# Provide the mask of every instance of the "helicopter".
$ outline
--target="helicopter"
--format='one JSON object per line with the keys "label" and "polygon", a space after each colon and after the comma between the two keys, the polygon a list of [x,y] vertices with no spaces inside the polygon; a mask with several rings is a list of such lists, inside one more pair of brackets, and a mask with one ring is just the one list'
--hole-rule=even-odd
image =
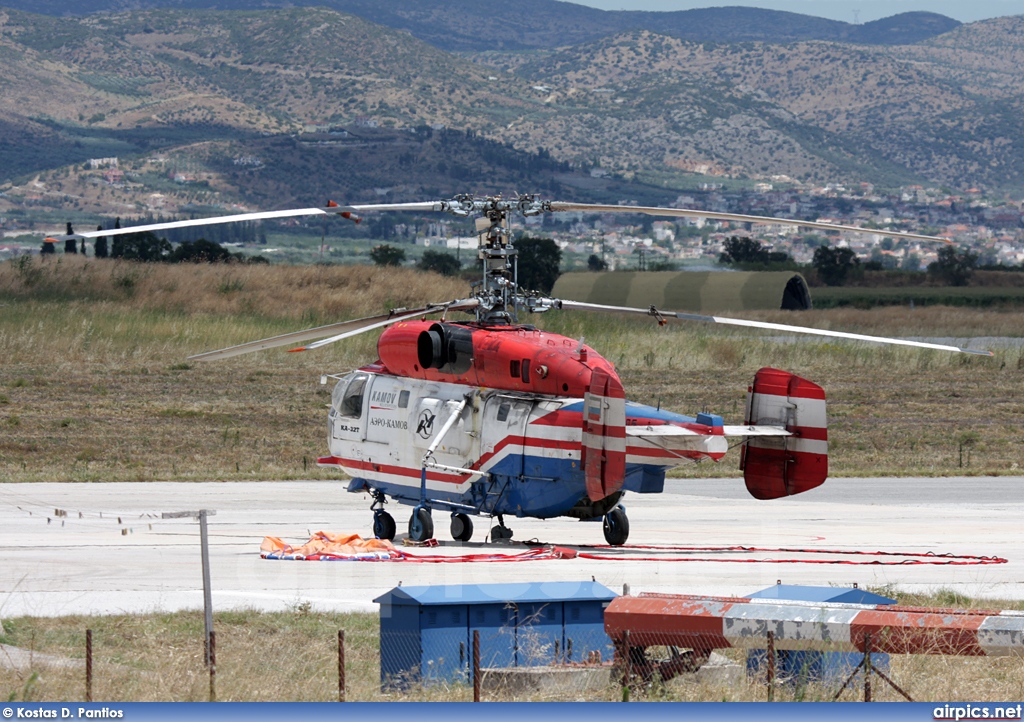
{"label": "helicopter", "polygon": [[[327,418],[327,453],[317,464],[349,475],[348,491],[370,494],[373,536],[393,541],[398,525],[385,507],[389,499],[411,507],[407,537],[421,543],[434,537],[434,512],[449,513],[451,539],[468,543],[474,534],[473,516],[498,520],[488,533],[491,541],[511,540],[513,533],[505,518],[569,518],[600,522],[608,545],[625,545],[630,531],[624,495],[662,493],[669,469],[703,459],[722,460],[732,439],[740,439],[740,466],[748,493],[762,501],[803,493],[822,485],[828,476],[828,439],[825,391],[820,386],[787,371],[765,367],[756,372],[748,391],[743,423],[729,426],[718,414],[703,412],[691,416],[626,400],[625,390],[613,364],[584,342],[521,323],[518,316],[557,309],[645,315],[662,325],[676,319],[985,355],[987,351],[940,344],[658,309],[609,306],[554,298],[520,289],[510,217],[569,211],[642,214],[750,222],[768,221],[835,231],[866,232],[855,226],[663,207],[586,204],[543,200],[532,194],[512,197],[459,195],[449,200],[304,208],[167,222],[57,237],[57,241],[203,225],[294,216],[337,214],[356,222],[367,212],[442,212],[476,219],[481,277],[468,297],[299,331],[191,356],[190,361],[212,361],[289,344],[304,352],[381,328],[377,360],[351,372],[322,376],[321,382],[335,381]],[[947,239],[911,233],[871,229],[872,234],[948,244]],[[454,313],[472,314],[472,320],[450,320]]]}

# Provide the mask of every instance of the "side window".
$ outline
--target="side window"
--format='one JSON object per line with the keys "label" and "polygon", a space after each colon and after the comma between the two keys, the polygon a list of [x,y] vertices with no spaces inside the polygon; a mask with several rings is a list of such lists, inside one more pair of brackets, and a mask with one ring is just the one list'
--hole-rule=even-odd
{"label": "side window", "polygon": [[502,403],[499,407],[497,413],[496,420],[503,422],[507,420],[511,407],[509,403]]}
{"label": "side window", "polygon": [[340,412],[342,416],[359,418],[362,414],[363,400],[363,395],[367,379],[367,375],[358,375],[351,381],[346,389],[341,405]]}
{"label": "side window", "polygon": [[404,409],[408,407],[409,403],[410,395],[410,391],[404,390],[399,393],[398,407]]}

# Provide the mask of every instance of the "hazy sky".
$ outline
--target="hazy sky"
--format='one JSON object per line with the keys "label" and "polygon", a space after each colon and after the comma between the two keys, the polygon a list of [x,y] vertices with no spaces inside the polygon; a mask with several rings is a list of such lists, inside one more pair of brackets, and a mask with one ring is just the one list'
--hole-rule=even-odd
{"label": "hazy sky", "polygon": [[908,11],[929,11],[943,14],[963,22],[970,22],[987,18],[1009,15],[1024,14],[1024,4],[1019,0],[744,0],[724,1],[706,0],[567,0],[575,3],[608,10],[652,10],[663,11],[724,6],[748,6],[793,12],[849,22],[866,22]]}

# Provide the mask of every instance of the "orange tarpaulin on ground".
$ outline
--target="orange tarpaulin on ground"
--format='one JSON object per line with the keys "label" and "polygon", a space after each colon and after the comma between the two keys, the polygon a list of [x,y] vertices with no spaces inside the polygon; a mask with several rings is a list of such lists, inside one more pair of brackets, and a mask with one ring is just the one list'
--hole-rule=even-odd
{"label": "orange tarpaulin on ground", "polygon": [[269,536],[265,537],[261,545],[262,556],[269,559],[350,560],[364,560],[401,558],[401,554],[390,541],[378,539],[362,539],[358,534],[342,534],[322,531],[318,531],[306,543],[299,547],[289,545],[279,538]]}

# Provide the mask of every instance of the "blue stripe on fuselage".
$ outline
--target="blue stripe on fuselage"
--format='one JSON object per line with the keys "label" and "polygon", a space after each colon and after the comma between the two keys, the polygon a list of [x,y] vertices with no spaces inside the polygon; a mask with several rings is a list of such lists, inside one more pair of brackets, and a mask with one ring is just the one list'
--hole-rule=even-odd
{"label": "blue stripe on fuselage", "polygon": [[[626,409],[627,425],[632,420],[642,421],[647,420],[657,420],[665,422],[686,423],[697,423],[695,418],[682,415],[671,411],[663,410],[634,402],[626,401]],[[584,409],[583,400],[562,406],[561,411],[582,413]]]}
{"label": "blue stripe on fuselage", "polygon": [[[428,502],[442,510],[448,502],[451,509],[483,514],[501,514],[520,517],[550,518],[565,514],[586,496],[585,474],[579,469],[579,463],[566,459],[555,459],[526,455],[521,458],[523,473],[519,476],[518,459],[507,457],[490,469],[490,475],[473,483],[466,492],[428,489]],[[663,490],[666,467],[635,464],[627,464],[623,490],[641,493],[658,493]],[[419,485],[410,479],[409,485],[356,478],[349,485],[349,491],[364,491],[364,483],[379,490],[403,504],[416,505],[420,500]]]}

